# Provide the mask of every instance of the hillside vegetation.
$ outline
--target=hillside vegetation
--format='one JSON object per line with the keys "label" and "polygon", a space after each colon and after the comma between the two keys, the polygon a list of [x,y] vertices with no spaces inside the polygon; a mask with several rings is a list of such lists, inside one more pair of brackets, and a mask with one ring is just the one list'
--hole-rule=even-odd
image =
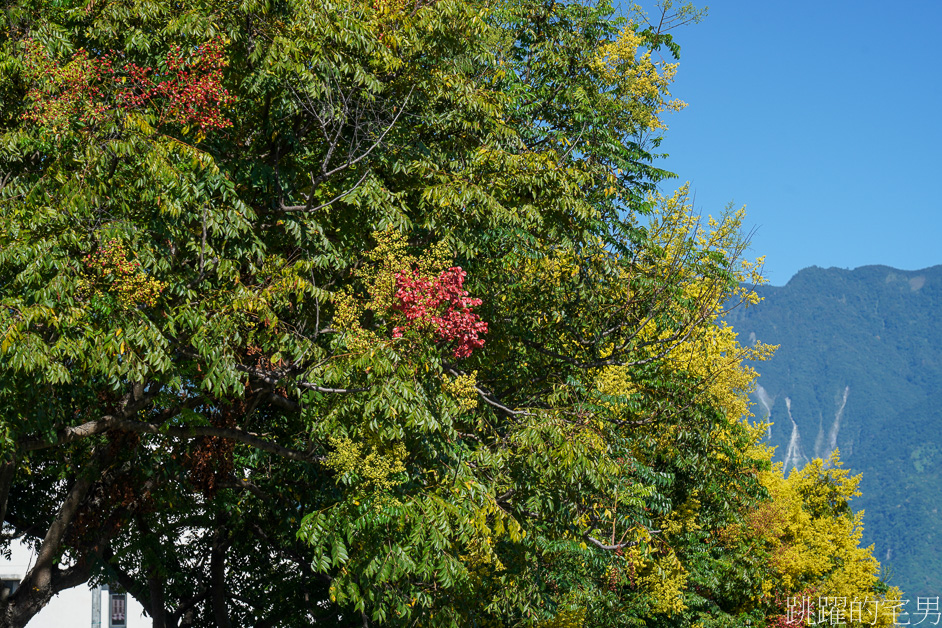
{"label": "hillside vegetation", "polygon": [[853,270],[810,268],[800,272],[784,287],[761,286],[762,306],[729,313],[726,318],[741,334],[780,346],[773,360],[755,365],[761,374],[756,414],[772,413],[771,444],[776,446],[776,459],[791,467],[804,465],[811,457],[828,455],[835,447],[852,471],[862,473],[862,495],[854,504],[866,511],[865,543],[872,543],[894,582],[912,595],[935,596],[942,591],[942,560],[935,549],[942,537],[940,464],[942,460],[942,317],[942,265],[918,271],[903,271],[883,266],[867,266]]}

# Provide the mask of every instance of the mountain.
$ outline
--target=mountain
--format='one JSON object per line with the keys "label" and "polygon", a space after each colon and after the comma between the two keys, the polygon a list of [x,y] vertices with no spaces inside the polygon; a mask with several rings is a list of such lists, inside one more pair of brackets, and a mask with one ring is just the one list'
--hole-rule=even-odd
{"label": "mountain", "polygon": [[852,270],[813,267],[800,271],[783,287],[762,286],[757,290],[764,299],[758,306],[733,309],[726,317],[743,339],[781,345],[772,361],[752,364],[760,374],[754,409],[757,419],[767,415],[773,423],[767,437],[776,447],[776,458],[790,467],[801,466],[813,457],[825,457],[837,447],[846,468],[864,475],[853,507],[865,510],[864,544],[875,544],[875,555],[889,572],[891,584],[899,585],[910,598],[942,595],[942,395],[942,265],[918,271],[903,271],[883,266],[867,266]]}

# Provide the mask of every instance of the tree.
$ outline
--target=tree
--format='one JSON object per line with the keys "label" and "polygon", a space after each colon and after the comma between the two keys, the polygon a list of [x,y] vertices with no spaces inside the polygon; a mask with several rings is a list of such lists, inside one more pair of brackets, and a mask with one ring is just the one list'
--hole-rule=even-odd
{"label": "tree", "polygon": [[[709,615],[764,617],[762,606],[733,603],[731,590],[703,594],[711,569],[743,555],[704,550],[708,533],[743,517],[763,499],[752,432],[739,416],[749,374],[736,378],[742,356],[714,318],[744,277],[736,221],[722,221],[714,239],[700,240],[684,203],[651,195],[666,173],[651,164],[662,112],[681,106],[668,98],[672,67],[656,55],[679,50],[663,28],[616,18],[610,4],[513,0],[497,3],[415,0],[263,3],[23,0],[3,13],[0,244],[0,405],[3,429],[0,505],[7,533],[33,543],[39,557],[16,593],[0,603],[4,625],[23,626],[57,591],[88,581],[117,581],[142,603],[155,626],[398,625],[448,626],[665,623]],[[686,7],[660,24],[694,17]]]}
{"label": "tree", "polygon": [[[772,554],[773,578],[763,584],[764,593],[775,600],[785,611],[778,617],[773,616],[773,626],[788,622],[788,599],[798,600],[799,609],[804,598],[810,599],[818,612],[840,609],[850,620],[851,610],[849,603],[840,600],[855,600],[860,604],[858,621],[872,625],[893,626],[902,611],[902,593],[896,588],[888,588],[879,581],[880,565],[872,555],[873,547],[860,548],[863,513],[854,513],[849,507],[848,501],[859,494],[857,487],[861,476],[852,477],[842,468],[836,451],[825,462],[817,458],[799,471],[795,471],[786,478],[782,476],[782,462],[763,475],[763,482],[769,489],[772,499],[752,516],[751,525],[744,530],[749,536],[766,544]],[[799,613],[793,610],[792,619]]]}

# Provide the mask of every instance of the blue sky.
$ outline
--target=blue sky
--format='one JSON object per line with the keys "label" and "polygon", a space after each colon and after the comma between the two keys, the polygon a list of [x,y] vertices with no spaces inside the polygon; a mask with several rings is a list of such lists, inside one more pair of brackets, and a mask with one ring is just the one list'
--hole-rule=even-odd
{"label": "blue sky", "polygon": [[766,255],[766,275],[773,285],[783,285],[799,269],[810,266],[853,268],[874,263],[912,270],[942,263],[942,155],[942,1],[881,2],[832,0],[775,2],[739,0],[711,2],[706,20],[672,31],[683,52],[672,94],[689,104],[683,111],[667,116],[668,130],[661,148],[671,156],[660,164],[681,176],[670,188],[690,180],[698,212],[718,214],[730,201],[747,206],[747,227],[758,229],[752,240],[752,257]]}

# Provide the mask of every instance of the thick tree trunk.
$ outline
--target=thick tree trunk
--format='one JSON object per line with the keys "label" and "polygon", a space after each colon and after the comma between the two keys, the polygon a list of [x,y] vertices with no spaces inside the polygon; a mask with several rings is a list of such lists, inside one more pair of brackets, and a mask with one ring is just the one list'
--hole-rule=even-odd
{"label": "thick tree trunk", "polygon": [[90,576],[90,570],[86,568],[73,567],[66,570],[60,570],[53,568],[48,578],[29,579],[36,569],[31,570],[16,592],[8,598],[0,607],[0,628],[22,628],[47,605],[53,596],[66,589],[77,586],[87,581]]}
{"label": "thick tree trunk", "polygon": [[168,628],[167,623],[167,616],[165,606],[163,583],[162,579],[157,576],[155,570],[148,576],[148,582],[150,598],[150,604],[152,619],[152,628]]}
{"label": "thick tree trunk", "polygon": [[15,456],[11,459],[1,464],[0,465],[0,526],[5,521],[8,501],[10,490],[12,486],[15,474],[17,462]]}
{"label": "thick tree trunk", "polygon": [[63,590],[76,586],[89,578],[90,572],[87,566],[74,566],[65,570],[60,570],[55,563],[68,527],[92,485],[92,481],[86,476],[79,476],[69,491],[55,518],[47,530],[34,565],[26,575],[15,593],[8,598],[0,609],[0,628],[21,628],[49,603],[53,596]]}

